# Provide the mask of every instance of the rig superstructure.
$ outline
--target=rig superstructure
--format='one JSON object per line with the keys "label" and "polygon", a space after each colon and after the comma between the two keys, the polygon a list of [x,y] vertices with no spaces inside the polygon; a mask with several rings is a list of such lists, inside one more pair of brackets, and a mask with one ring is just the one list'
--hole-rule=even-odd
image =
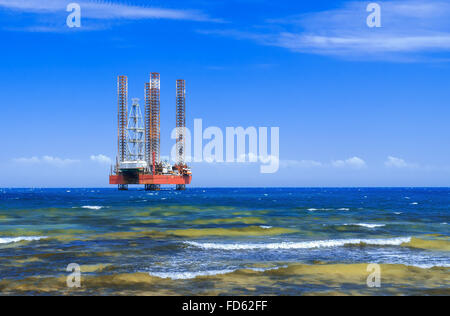
{"label": "rig superstructure", "polygon": [[187,184],[191,184],[192,174],[190,168],[186,165],[185,152],[186,118],[186,82],[180,79],[176,81],[176,147],[177,155],[176,164],[172,166],[166,161],[161,161],[160,152],[160,73],[151,73],[149,82],[145,84],[145,118],[143,118],[138,98],[133,98],[130,111],[128,116],[128,78],[124,76],[118,76],[118,154],[115,165],[110,174],[110,184],[118,185],[119,190],[127,190],[129,185],[145,185],[145,189],[153,191],[160,190],[160,185],[175,184],[177,190],[185,190]]}

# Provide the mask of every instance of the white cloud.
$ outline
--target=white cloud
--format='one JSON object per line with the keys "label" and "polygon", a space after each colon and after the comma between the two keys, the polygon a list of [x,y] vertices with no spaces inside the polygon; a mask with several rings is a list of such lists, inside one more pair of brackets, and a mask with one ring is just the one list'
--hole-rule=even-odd
{"label": "white cloud", "polygon": [[63,159],[56,157],[49,156],[46,156],[42,157],[42,159],[43,163],[44,162],[52,165],[63,166],[79,162],[79,160],[69,159]]}
{"label": "white cloud", "polygon": [[58,10],[65,9],[68,3],[64,3],[63,1],[55,0],[38,1],[32,0],[0,0],[0,7],[5,7],[11,9],[19,10],[24,11],[38,12],[45,11],[54,11]]}
{"label": "white cloud", "polygon": [[364,168],[367,166],[366,162],[362,159],[357,157],[353,157],[345,160],[337,160],[330,163],[324,163],[319,161],[311,160],[280,160],[280,167],[285,168],[297,167],[298,168],[328,168],[332,167],[337,168],[341,168],[348,167],[358,169]]}
{"label": "white cloud", "polygon": [[416,164],[406,162],[404,159],[399,158],[391,156],[390,155],[385,163],[386,168],[387,167],[394,168],[414,168],[419,166]]}
{"label": "white cloud", "polygon": [[17,158],[13,159],[14,162],[22,164],[33,164],[41,162],[39,161],[41,160],[37,157],[33,157],[29,158]]}
{"label": "white cloud", "polygon": [[142,19],[162,19],[185,20],[198,21],[221,22],[217,19],[213,19],[207,16],[207,15],[196,10],[183,10],[167,9],[143,7],[130,5],[103,3],[82,3],[81,5],[84,10],[86,17],[97,19],[129,19],[133,20]]}
{"label": "white cloud", "polygon": [[282,33],[277,40],[273,42],[274,45],[288,48],[296,51],[303,52],[314,51],[312,52],[327,54],[361,54],[365,53],[374,55],[376,53],[392,53],[396,52],[400,53],[422,51],[448,51],[450,48],[450,34],[446,34],[429,36],[406,36],[400,37],[391,35],[383,36],[353,37],[326,36],[310,35],[303,35],[288,33]]}
{"label": "white cloud", "polygon": [[357,169],[365,168],[366,166],[366,162],[362,159],[358,157],[354,157],[344,160],[340,160],[334,161],[332,162],[332,166],[340,168],[347,167],[349,167]]}
{"label": "white cloud", "polygon": [[111,164],[112,162],[112,160],[108,157],[104,155],[100,154],[98,155],[91,155],[90,158],[93,161],[103,164]]}
{"label": "white cloud", "polygon": [[[104,1],[100,0],[95,2],[81,0],[76,2],[81,6],[81,15],[82,19],[91,19],[90,23],[84,23],[80,30],[85,31],[100,29],[105,29],[105,21],[134,20],[162,19],[195,21],[206,22],[214,22],[218,23],[223,21],[219,19],[215,19],[200,11],[196,10],[184,10],[133,5],[127,4],[112,3],[109,1]],[[0,0],[0,8],[28,13],[32,13],[49,16],[56,16],[60,20],[62,16],[67,16],[66,8],[70,1],[60,0],[47,0],[43,1],[35,0]],[[24,26],[21,30],[36,32],[59,32],[67,28],[57,27],[51,23],[47,25],[42,25]],[[9,30],[19,30],[10,26]]]}
{"label": "white cloud", "polygon": [[450,52],[450,5],[449,1],[433,0],[393,0],[389,1],[376,1],[381,7],[382,28],[369,28],[366,24],[366,20],[369,13],[365,10],[368,2],[364,1],[360,2],[352,1],[337,9],[291,16],[281,19],[267,20],[268,32],[262,33],[258,30],[246,32],[232,30],[206,31],[205,33],[215,34],[256,41],[264,45],[282,47],[296,52],[338,56],[343,58],[364,59],[379,59],[395,61],[413,61],[422,60],[427,52]]}
{"label": "white cloud", "polygon": [[33,164],[46,164],[54,166],[61,167],[80,162],[79,160],[71,159],[62,159],[57,157],[49,156],[45,155],[47,156],[39,157],[41,158],[35,156],[30,158],[17,158],[13,159],[13,162],[20,164],[28,165]]}
{"label": "white cloud", "polygon": [[325,165],[322,163],[317,161],[311,160],[281,160],[280,162],[280,166],[283,168],[294,167],[307,168],[322,167]]}

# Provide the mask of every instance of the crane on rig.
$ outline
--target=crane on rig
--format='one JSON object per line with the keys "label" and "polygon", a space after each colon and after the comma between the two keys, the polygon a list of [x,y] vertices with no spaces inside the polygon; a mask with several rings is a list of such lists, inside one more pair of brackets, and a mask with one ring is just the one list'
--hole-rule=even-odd
{"label": "crane on rig", "polygon": [[155,191],[160,190],[160,185],[175,184],[177,190],[185,190],[187,185],[191,183],[192,173],[186,162],[185,152],[186,118],[186,82],[182,79],[176,80],[176,145],[177,157],[175,166],[166,161],[161,161],[160,152],[160,73],[151,73],[149,82],[145,83],[145,117],[143,118],[138,98],[133,98],[130,112],[128,112],[128,78],[124,76],[118,76],[118,153],[115,166],[111,171],[109,179],[110,184],[118,185],[119,190],[128,190],[128,185],[145,185],[146,190]]}

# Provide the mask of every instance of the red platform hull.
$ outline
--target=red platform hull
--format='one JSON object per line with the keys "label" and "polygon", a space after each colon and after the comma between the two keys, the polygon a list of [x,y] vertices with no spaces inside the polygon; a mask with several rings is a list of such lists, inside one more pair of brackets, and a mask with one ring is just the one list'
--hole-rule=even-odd
{"label": "red platform hull", "polygon": [[135,184],[142,184],[140,185],[151,184],[162,185],[169,184],[182,185],[186,185],[191,183],[192,176],[184,175],[186,176],[170,175],[157,175],[139,174],[138,178],[134,178],[130,179],[130,178],[120,174],[118,175],[110,175],[110,184],[118,185]]}

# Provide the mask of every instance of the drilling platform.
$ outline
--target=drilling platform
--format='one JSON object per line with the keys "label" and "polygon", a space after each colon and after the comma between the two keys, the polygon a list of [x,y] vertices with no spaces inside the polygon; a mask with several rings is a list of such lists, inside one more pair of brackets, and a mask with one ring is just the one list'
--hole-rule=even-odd
{"label": "drilling platform", "polygon": [[145,189],[151,191],[159,191],[161,185],[176,185],[176,190],[185,190],[187,185],[191,183],[192,173],[185,161],[186,107],[186,82],[180,79],[176,81],[176,144],[177,158],[176,164],[172,165],[166,161],[161,161],[160,154],[160,73],[151,73],[149,82],[145,84],[145,117],[144,121],[138,99],[133,97],[131,108],[128,113],[128,78],[124,76],[118,76],[118,154],[115,165],[111,170],[109,180],[110,184],[118,185],[119,190],[128,190],[128,185],[145,185]]}

